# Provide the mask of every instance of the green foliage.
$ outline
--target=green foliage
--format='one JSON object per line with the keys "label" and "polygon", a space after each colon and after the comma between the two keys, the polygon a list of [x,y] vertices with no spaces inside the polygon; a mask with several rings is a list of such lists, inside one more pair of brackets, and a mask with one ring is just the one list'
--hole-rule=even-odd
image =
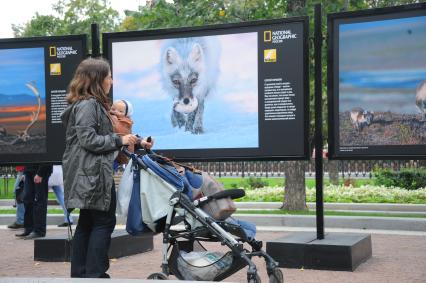
{"label": "green foliage", "polygon": [[244,188],[248,190],[261,187],[280,186],[282,187],[284,184],[284,178],[256,178],[252,177],[246,178],[231,178],[224,177],[220,178],[216,179],[223,184],[225,188],[225,189],[238,188]]}
{"label": "green foliage", "polygon": [[[364,185],[359,187],[351,187],[328,185],[324,187],[324,202],[335,203],[396,203],[419,204],[426,204],[426,187],[416,190],[410,190],[394,187],[390,188],[383,186]],[[235,201],[252,202],[283,202],[284,199],[282,187],[266,187],[252,190],[246,190],[246,196]],[[306,202],[315,202],[316,196],[316,192],[315,188],[306,187]]]}
{"label": "green foliage", "polygon": [[[249,182],[244,178],[231,178],[224,177],[216,179],[223,184],[226,189],[235,188],[244,188],[248,190],[254,189],[249,185]],[[285,178],[277,178],[261,178],[259,183],[263,183],[263,187],[283,187],[285,182]],[[366,185],[370,185],[374,183],[374,180],[370,179],[356,179],[356,182],[351,182],[352,187],[358,187]],[[311,189],[315,188],[315,178],[306,178],[305,183],[306,187]],[[330,184],[329,180],[324,180],[324,187]],[[340,180],[340,184],[344,186],[345,180]],[[353,180],[355,179],[350,179]]]}
{"label": "green foliage", "polygon": [[95,0],[59,0],[52,8],[56,15],[39,15],[37,12],[34,17],[27,23],[20,25],[12,25],[15,37],[49,36],[56,35],[91,34],[91,23],[98,23],[103,32],[112,32],[118,30],[119,22],[119,15],[117,11],[109,7],[107,1]]}
{"label": "green foliage", "polygon": [[375,179],[375,184],[389,187],[398,187],[403,188],[409,190],[416,190],[420,188],[426,187],[426,169],[403,169],[400,171],[395,171],[388,169],[375,169],[374,173]]}
{"label": "green foliage", "polygon": [[246,179],[246,183],[248,188],[253,189],[266,187],[268,184],[269,183],[265,180],[263,180],[260,178],[248,177],[250,178]]}

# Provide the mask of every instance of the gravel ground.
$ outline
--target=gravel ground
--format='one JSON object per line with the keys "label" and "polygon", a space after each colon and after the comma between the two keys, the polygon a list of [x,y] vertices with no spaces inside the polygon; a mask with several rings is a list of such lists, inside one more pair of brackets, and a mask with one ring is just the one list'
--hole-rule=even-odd
{"label": "gravel ground", "polygon": [[[298,269],[282,269],[286,282],[387,282],[426,282],[426,236],[416,236],[372,234],[373,256],[366,262],[362,264],[353,272],[308,270]],[[70,263],[64,263],[34,262],[33,257],[33,241],[17,239],[14,234],[21,231],[14,231],[0,228],[0,277],[69,277]],[[161,234],[154,237],[154,250],[146,253],[117,259],[112,259],[109,273],[113,278],[144,279],[151,273],[160,271],[161,257]],[[289,232],[259,232],[257,238],[263,241],[267,241],[281,237]],[[245,282],[246,274],[246,268],[225,280],[231,282]],[[255,259],[262,281],[268,282],[264,263],[259,259]],[[48,235],[58,235],[67,233],[65,229],[48,229]]]}

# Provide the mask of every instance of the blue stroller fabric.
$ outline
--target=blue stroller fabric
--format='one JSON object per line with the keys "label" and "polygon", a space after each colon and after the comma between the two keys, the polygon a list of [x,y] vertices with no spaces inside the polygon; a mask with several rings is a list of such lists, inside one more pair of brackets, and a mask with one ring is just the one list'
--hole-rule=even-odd
{"label": "blue stroller fabric", "polygon": [[202,186],[203,182],[203,179],[202,174],[197,174],[189,170],[185,170],[185,176],[188,181],[188,182],[193,188],[198,189]]}
{"label": "blue stroller fabric", "polygon": [[127,218],[126,225],[126,230],[129,234],[134,236],[143,233],[146,229],[146,225],[143,223],[142,218],[141,200],[140,195],[140,174],[138,169],[133,169],[133,179],[134,179],[131,197],[130,199]]}

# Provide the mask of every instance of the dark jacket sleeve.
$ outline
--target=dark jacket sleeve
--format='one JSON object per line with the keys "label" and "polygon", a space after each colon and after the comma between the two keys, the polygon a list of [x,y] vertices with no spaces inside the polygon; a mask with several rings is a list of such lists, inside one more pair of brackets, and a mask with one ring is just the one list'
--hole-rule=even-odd
{"label": "dark jacket sleeve", "polygon": [[49,177],[51,174],[53,170],[53,166],[51,165],[39,165],[37,169],[36,175],[43,177]]}
{"label": "dark jacket sleeve", "polygon": [[75,115],[76,119],[75,123],[75,127],[78,139],[81,146],[87,150],[96,153],[100,153],[112,151],[116,150],[122,146],[121,138],[117,135],[111,132],[110,134],[104,135],[99,135],[96,130],[99,126],[98,115],[104,115],[98,108],[97,102],[93,100],[84,100],[76,106],[76,110]]}

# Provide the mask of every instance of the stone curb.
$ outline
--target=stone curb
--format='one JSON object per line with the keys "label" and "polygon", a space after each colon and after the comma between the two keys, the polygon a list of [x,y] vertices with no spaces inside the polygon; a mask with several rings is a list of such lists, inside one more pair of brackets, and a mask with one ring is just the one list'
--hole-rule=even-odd
{"label": "stone curb", "polygon": [[[344,216],[325,216],[324,221],[324,226],[328,228],[338,228],[361,229],[393,230],[416,231],[426,231],[426,219],[420,218],[421,219],[410,218],[388,217],[378,217]],[[286,215],[266,215],[268,216],[257,214],[250,215],[244,214],[235,214],[234,216],[238,219],[252,222],[256,224],[256,226],[278,226],[301,227],[316,227],[316,216]]]}
{"label": "stone curb", "polygon": [[[324,203],[324,209],[329,210],[342,210],[379,211],[410,212],[426,212],[426,204],[393,204],[371,203]],[[236,202],[237,208],[246,209],[279,209],[283,203],[278,202]],[[316,205],[315,203],[309,202],[307,204],[309,209],[315,209]]]}
{"label": "stone curb", "polygon": [[[328,228],[359,229],[393,230],[410,231],[417,231],[426,232],[426,219],[422,218],[383,217],[344,216],[325,216],[325,222],[324,226]],[[271,215],[253,214],[249,215],[245,214],[234,214],[233,216],[238,219],[253,222],[258,226],[299,227],[316,227],[316,220],[315,216],[295,215]],[[63,222],[63,215],[48,215],[47,220],[47,225],[57,225]],[[12,223],[16,220],[14,215],[0,215],[0,225],[7,225]],[[117,217],[117,224],[125,224],[124,218]],[[74,222],[77,222],[78,217],[74,214]]]}

